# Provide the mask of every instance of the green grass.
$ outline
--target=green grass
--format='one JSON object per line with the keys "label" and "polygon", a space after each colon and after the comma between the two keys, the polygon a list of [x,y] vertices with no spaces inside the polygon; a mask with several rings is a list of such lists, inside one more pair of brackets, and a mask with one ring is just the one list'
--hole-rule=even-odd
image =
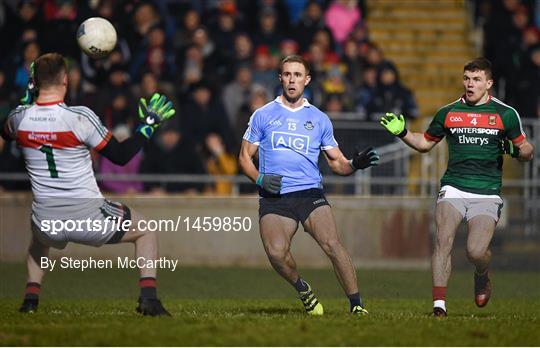
{"label": "green grass", "polygon": [[312,318],[305,315],[293,289],[269,269],[213,268],[183,268],[174,272],[161,272],[159,280],[159,295],[174,317],[170,318],[146,318],[135,313],[135,300],[138,294],[136,272],[117,270],[85,271],[55,271],[48,274],[43,285],[39,312],[32,315],[22,315],[17,312],[25,282],[24,267],[19,264],[2,264],[0,268],[0,345],[49,345],[194,346],[262,346],[389,346],[540,346],[540,273],[493,272],[494,296],[487,308],[477,309],[472,300],[472,272],[455,272],[450,281],[448,296],[449,317],[442,320],[431,318],[431,284],[429,271],[405,271],[359,270],[361,291],[371,315],[360,318],[351,317],[347,312],[348,305],[331,270],[306,270],[301,273],[312,285],[325,308],[325,317]]}

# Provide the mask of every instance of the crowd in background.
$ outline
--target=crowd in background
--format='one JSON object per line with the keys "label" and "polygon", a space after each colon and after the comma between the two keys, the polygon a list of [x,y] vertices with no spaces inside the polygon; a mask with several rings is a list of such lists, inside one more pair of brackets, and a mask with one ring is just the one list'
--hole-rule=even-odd
{"label": "crowd in background", "polygon": [[[69,105],[83,105],[91,107],[118,139],[129,137],[137,123],[137,100],[141,97],[148,98],[155,92],[165,93],[173,101],[177,111],[176,117],[159,131],[150,144],[125,167],[119,167],[96,155],[96,173],[222,174],[229,175],[238,173],[236,157],[242,136],[253,111],[271,101],[281,92],[277,72],[280,58],[292,54],[302,55],[310,63],[312,80],[305,93],[309,101],[328,113],[353,112],[358,120],[377,121],[382,113],[391,110],[410,119],[418,117],[418,109],[412,92],[401,83],[396,67],[370,39],[366,25],[366,6],[363,0],[171,0],[149,1],[133,0],[4,0],[0,5],[0,37],[3,53],[0,57],[0,121],[15,106],[26,88],[30,63],[42,53],[56,51],[68,59],[68,90],[65,102]],[[508,98],[524,98],[520,91],[538,95],[538,80],[538,32],[528,28],[531,20],[515,19],[521,12],[522,1],[501,0],[501,9],[489,2],[476,1],[478,24],[485,26],[487,55],[501,72],[500,79],[517,73],[507,68],[507,55],[496,55],[507,50],[519,51],[519,73],[525,76],[518,87],[506,85]],[[83,20],[94,16],[105,17],[113,23],[118,33],[118,45],[106,59],[94,60],[81,53],[75,38],[76,29]],[[209,185],[114,182],[102,181],[102,189],[113,192],[202,192],[229,193],[232,186],[226,182]],[[6,144],[0,139],[0,172],[24,171],[20,152],[14,143]],[[514,30],[504,31],[518,47],[506,47],[508,40],[498,39],[501,34],[497,24],[501,10],[515,13],[504,22]],[[1,186],[12,189],[27,185],[11,182]],[[508,7],[510,2],[516,2],[520,6]],[[537,43],[530,44],[533,35]]]}
{"label": "crowd in background", "polygon": [[484,37],[484,54],[493,64],[495,84],[494,91],[500,99],[516,107],[522,118],[540,118],[540,1],[534,0],[502,0],[498,1],[486,0],[476,0],[476,24],[483,29]]}

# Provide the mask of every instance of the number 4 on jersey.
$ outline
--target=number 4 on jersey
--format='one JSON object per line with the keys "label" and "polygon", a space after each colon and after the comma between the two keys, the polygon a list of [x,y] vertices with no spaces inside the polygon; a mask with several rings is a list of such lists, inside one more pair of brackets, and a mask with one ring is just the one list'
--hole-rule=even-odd
{"label": "number 4 on jersey", "polygon": [[478,122],[476,118],[475,116],[474,119],[473,117],[470,123],[474,125],[475,126],[476,126]]}
{"label": "number 4 on jersey", "polygon": [[45,145],[41,146],[39,150],[46,155],[47,165],[48,163],[48,170],[49,168],[51,178],[58,178],[58,172],[56,168],[56,164],[54,160],[53,149],[51,146],[50,146]]}

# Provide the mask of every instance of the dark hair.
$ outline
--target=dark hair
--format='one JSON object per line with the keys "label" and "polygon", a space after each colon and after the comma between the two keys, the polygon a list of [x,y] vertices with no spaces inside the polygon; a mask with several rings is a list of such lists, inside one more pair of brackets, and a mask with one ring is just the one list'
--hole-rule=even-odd
{"label": "dark hair", "polygon": [[309,64],[305,59],[298,55],[290,55],[282,59],[279,65],[279,73],[281,74],[285,63],[290,63],[294,62],[303,64],[305,68],[306,72],[306,76],[310,74],[310,69]]}
{"label": "dark hair", "polygon": [[67,72],[66,63],[63,56],[57,53],[47,53],[37,58],[34,63],[34,82],[37,88],[39,89],[62,84],[62,80],[63,74]]}
{"label": "dark hair", "polygon": [[479,57],[472,60],[465,64],[464,68],[464,72],[467,71],[475,72],[476,71],[484,71],[488,80],[492,80],[492,66],[491,62],[487,59],[483,57]]}

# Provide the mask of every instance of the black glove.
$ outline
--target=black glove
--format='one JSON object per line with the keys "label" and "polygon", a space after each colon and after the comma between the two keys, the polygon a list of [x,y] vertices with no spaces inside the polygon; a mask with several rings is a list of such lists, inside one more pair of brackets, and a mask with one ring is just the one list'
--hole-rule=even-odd
{"label": "black glove", "polygon": [[349,162],[353,170],[365,169],[369,167],[378,165],[378,161],[380,158],[376,151],[373,147],[369,147],[361,152],[356,154]]}
{"label": "black glove", "polygon": [[273,194],[278,194],[280,191],[282,183],[282,176],[276,175],[266,174],[259,174],[258,178],[257,176],[256,184],[265,190]]}
{"label": "black glove", "polygon": [[514,158],[518,158],[520,154],[520,149],[511,142],[513,141],[506,139],[499,141],[499,147],[502,154],[508,154],[512,157]]}

